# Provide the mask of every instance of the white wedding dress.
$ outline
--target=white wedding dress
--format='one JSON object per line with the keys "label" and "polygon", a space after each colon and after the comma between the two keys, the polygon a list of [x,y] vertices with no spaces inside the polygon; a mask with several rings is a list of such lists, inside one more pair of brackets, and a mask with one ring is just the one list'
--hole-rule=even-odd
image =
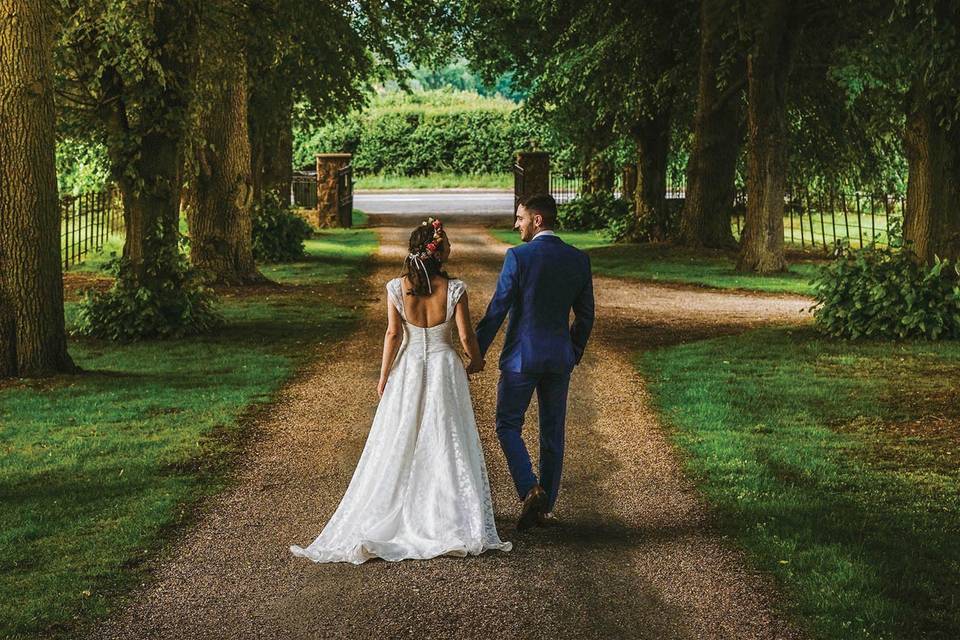
{"label": "white wedding dress", "polygon": [[402,280],[398,277],[387,284],[388,298],[403,318],[404,335],[354,475],[338,508],[319,536],[308,547],[290,546],[292,553],[319,562],[348,562],[359,564],[376,557],[391,561],[434,558],[441,555],[472,556],[491,549],[510,551],[512,544],[500,540],[495,524],[486,467],[475,421],[465,369],[451,342],[454,308],[466,288],[463,282],[452,278],[448,283],[446,319],[442,324],[427,328],[409,324],[404,313]]}

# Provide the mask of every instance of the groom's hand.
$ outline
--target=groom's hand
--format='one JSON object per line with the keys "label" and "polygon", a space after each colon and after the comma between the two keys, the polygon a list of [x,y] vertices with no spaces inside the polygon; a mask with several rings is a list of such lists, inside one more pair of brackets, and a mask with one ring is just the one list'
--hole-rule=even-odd
{"label": "groom's hand", "polygon": [[472,360],[471,359],[466,368],[467,375],[471,375],[483,371],[485,364],[485,360],[482,359],[478,361]]}

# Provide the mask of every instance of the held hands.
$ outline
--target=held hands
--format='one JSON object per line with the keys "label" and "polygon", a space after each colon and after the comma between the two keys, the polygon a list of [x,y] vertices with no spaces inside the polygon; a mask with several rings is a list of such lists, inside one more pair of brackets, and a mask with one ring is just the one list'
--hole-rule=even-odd
{"label": "held hands", "polygon": [[471,359],[466,367],[466,373],[470,375],[481,372],[485,367],[485,360],[483,359],[478,360]]}

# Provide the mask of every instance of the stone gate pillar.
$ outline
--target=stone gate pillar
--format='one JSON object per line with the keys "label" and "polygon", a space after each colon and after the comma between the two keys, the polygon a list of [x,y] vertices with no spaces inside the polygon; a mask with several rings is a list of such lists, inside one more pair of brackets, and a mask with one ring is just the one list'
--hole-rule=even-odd
{"label": "stone gate pillar", "polygon": [[316,227],[322,228],[338,227],[342,226],[339,214],[339,204],[341,197],[339,190],[338,172],[350,165],[352,156],[348,153],[317,154],[317,218]]}
{"label": "stone gate pillar", "polygon": [[541,151],[522,151],[516,153],[515,182],[515,211],[520,202],[532,195],[539,193],[550,193],[550,187],[549,179],[550,171],[549,153]]}

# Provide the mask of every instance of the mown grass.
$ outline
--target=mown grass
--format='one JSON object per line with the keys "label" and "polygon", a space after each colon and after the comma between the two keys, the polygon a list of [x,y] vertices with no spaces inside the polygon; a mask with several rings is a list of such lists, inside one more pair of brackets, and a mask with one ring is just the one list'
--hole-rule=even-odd
{"label": "mown grass", "polygon": [[824,340],[809,330],[770,329],[661,349],[638,356],[638,367],[650,382],[655,403],[686,456],[686,467],[718,515],[720,527],[748,551],[760,569],[772,573],[785,589],[785,606],[815,637],[841,640],[875,638],[960,638],[960,582],[960,543],[956,537],[960,520],[960,439],[956,427],[960,418],[960,343],[847,343]]}
{"label": "mown grass", "polygon": [[[224,473],[241,447],[249,414],[271,398],[315,344],[343,336],[355,323],[356,313],[349,297],[376,247],[375,233],[366,229],[323,232],[307,243],[308,258],[299,263],[263,267],[264,274],[289,287],[264,287],[251,294],[238,289],[224,290],[221,305],[228,324],[216,335],[124,345],[89,339],[70,340],[70,353],[85,373],[32,382],[12,382],[0,387],[0,519],[5,523],[0,536],[0,638],[74,637],[81,625],[106,613],[130,587],[144,579],[141,561],[156,554],[177,526],[189,520],[192,504],[224,487]],[[68,302],[68,317],[73,317],[76,303]]]}
{"label": "mown grass", "polygon": [[[92,251],[84,257],[83,261],[71,266],[68,270],[73,273],[83,273],[98,274],[102,272],[106,264],[112,257],[121,255],[125,237],[123,233],[109,234],[102,248],[98,251]],[[349,244],[355,241],[350,234],[342,234],[338,236],[325,236],[312,240],[308,240],[305,244],[308,257],[306,262],[312,262],[311,256],[321,256],[327,263],[335,255],[336,251],[323,253],[333,248],[331,244],[338,245],[345,242]],[[352,215],[352,224],[354,228],[360,228],[368,225],[369,217],[367,213],[358,209],[354,209]],[[189,232],[185,217],[180,220],[180,231],[186,236]]]}
{"label": "mown grass", "polygon": [[509,189],[513,187],[513,176],[509,174],[491,174],[487,173],[475,174],[432,173],[427,175],[419,176],[369,175],[359,177],[355,183],[355,189],[374,190],[407,189],[473,188],[496,189]]}
{"label": "mown grass", "polygon": [[[665,245],[629,244],[612,244],[598,231],[573,232],[563,231],[558,233],[565,241],[590,253],[593,274],[672,283],[684,283],[723,289],[734,289],[806,295],[812,295],[813,290],[810,282],[817,272],[819,261],[801,257],[792,261],[787,272],[764,276],[738,273],[734,267],[736,257],[733,253],[709,250],[693,250]],[[520,239],[514,230],[494,229],[490,232],[501,241],[517,244]]]}

